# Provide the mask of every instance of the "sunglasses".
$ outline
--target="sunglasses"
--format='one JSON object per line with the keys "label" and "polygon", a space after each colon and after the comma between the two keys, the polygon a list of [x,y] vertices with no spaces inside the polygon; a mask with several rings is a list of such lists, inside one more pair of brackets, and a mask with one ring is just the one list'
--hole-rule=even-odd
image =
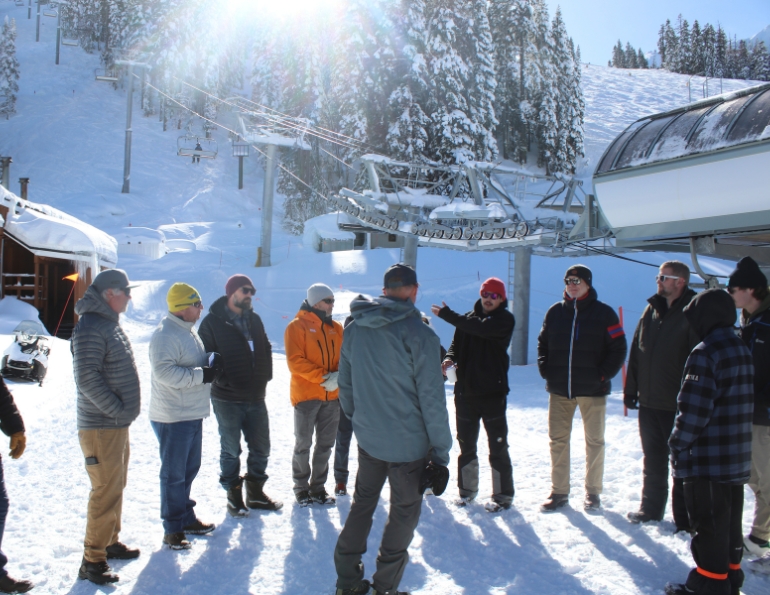
{"label": "sunglasses", "polygon": [[178,308],[188,307],[191,306],[197,308],[201,308],[202,306],[202,301],[197,301],[190,303],[176,304],[175,307]]}
{"label": "sunglasses", "polygon": [[125,289],[120,289],[124,294],[125,296],[130,297],[131,293],[131,289],[129,288],[123,288]]}
{"label": "sunglasses", "polygon": [[255,288],[251,287],[241,287],[240,290],[244,295],[255,295],[257,290]]}
{"label": "sunglasses", "polygon": [[335,303],[335,299],[333,298],[327,298],[322,300],[325,304],[332,305]]}
{"label": "sunglasses", "polygon": [[660,274],[655,277],[656,281],[664,282],[669,279],[674,280],[680,279],[680,277],[678,276],[664,275]]}
{"label": "sunglasses", "polygon": [[735,287],[728,287],[727,290],[730,295],[732,295],[739,291],[741,291],[745,288]]}
{"label": "sunglasses", "polygon": [[582,280],[579,278],[566,278],[564,279],[565,285],[569,285],[571,284],[577,286],[581,284]]}
{"label": "sunglasses", "polygon": [[492,292],[482,292],[480,297],[487,299],[491,299],[495,300],[499,298],[504,297],[500,294]]}

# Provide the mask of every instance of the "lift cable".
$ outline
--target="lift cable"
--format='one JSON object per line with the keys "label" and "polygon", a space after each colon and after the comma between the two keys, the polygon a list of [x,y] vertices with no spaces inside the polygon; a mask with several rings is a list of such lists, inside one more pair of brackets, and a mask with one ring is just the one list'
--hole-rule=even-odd
{"label": "lift cable", "polygon": [[[153,89],[163,96],[179,106],[204,120],[233,134],[239,134],[235,131],[225,126],[197,113],[191,109],[150,83],[144,82],[147,86]],[[276,160],[276,166],[314,193],[326,201],[330,201],[330,199],[319,192],[281,164]],[[254,145],[250,144],[252,148],[267,159],[268,155]],[[134,72],[133,76],[140,78]]]}
{"label": "lift cable", "polygon": [[[252,112],[261,117],[276,124],[282,125],[299,132],[308,134],[331,143],[339,145],[346,148],[355,149],[360,149],[360,147],[354,146],[349,143],[340,141],[323,134],[317,132],[306,124],[299,124],[296,118],[282,114],[280,118],[264,112]],[[183,80],[173,77],[180,82],[226,105],[242,109],[241,107],[218,97]],[[259,105],[251,101],[244,98],[245,101]],[[350,139],[356,142],[355,139]]]}

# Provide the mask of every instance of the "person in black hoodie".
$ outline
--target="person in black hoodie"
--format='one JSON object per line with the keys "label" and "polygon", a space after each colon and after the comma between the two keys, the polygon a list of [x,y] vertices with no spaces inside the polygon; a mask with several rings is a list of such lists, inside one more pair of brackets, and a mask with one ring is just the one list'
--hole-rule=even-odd
{"label": "person in black hoodie", "polygon": [[[216,300],[203,320],[198,331],[207,352],[216,352],[221,355],[224,370],[220,377],[212,383],[211,396],[213,409],[218,422],[221,446],[220,463],[220,483],[227,492],[229,512],[235,516],[244,515],[242,488],[244,480],[247,488],[246,507],[255,509],[276,510],[282,508],[282,503],[273,500],[264,493],[263,487],[268,477],[266,470],[270,449],[268,412],[265,403],[266,384],[272,379],[272,350],[260,318],[252,309],[251,297],[257,292],[250,278],[244,275],[234,275],[226,282],[226,295]],[[244,478],[240,477],[241,432],[248,446],[247,474]]]}
{"label": "person in black hoodie", "polygon": [[457,368],[457,381],[455,385],[455,399],[457,436],[461,449],[458,466],[459,505],[464,506],[478,495],[479,469],[477,453],[477,443],[482,419],[488,438],[493,481],[492,499],[484,505],[489,512],[497,512],[511,507],[514,494],[513,471],[508,449],[507,405],[509,356],[507,352],[515,324],[514,316],[507,309],[505,285],[499,278],[489,278],[481,286],[479,299],[472,310],[464,314],[455,313],[442,301],[442,307],[434,305],[430,308],[434,314],[456,327],[453,340],[442,364],[442,371],[455,364]]}
{"label": "person in black hoodie", "polygon": [[[631,342],[628,371],[624,391],[624,403],[630,409],[639,409],[638,423],[643,453],[643,487],[640,509],[627,515],[628,519],[634,523],[663,520],[668,492],[669,459],[668,440],[672,430],[676,413],[676,400],[681,384],[682,372],[688,356],[699,340],[682,311],[696,294],[689,286],[690,270],[684,262],[669,261],[662,264],[656,277],[657,293],[647,300],[649,304],[642,314]],[[689,522],[684,501],[682,481],[676,480],[673,487],[672,504],[674,520],[677,530],[689,531]]]}
{"label": "person in black hoodie", "polygon": [[741,260],[729,278],[728,289],[737,308],[741,310],[740,325],[740,335],[752,354],[755,368],[754,387],[754,408],[752,430],[752,464],[749,485],[755,495],[755,505],[754,520],[750,534],[744,538],[744,548],[754,557],[770,556],[770,460],[770,292],[767,279],[753,259],[746,257]]}
{"label": "person in black hoodie", "polygon": [[[0,430],[10,437],[10,457],[18,460],[22,455],[26,447],[25,426],[11,393],[0,376]],[[0,592],[7,593],[25,593],[34,587],[30,581],[14,579],[10,577],[5,569],[8,560],[5,554],[0,550]],[[2,541],[9,505],[9,501],[5,485],[2,462],[0,459],[0,543]]]}
{"label": "person in black hoodie", "polygon": [[575,409],[579,406],[583,420],[586,444],[586,470],[584,507],[587,511],[600,509],[604,466],[605,443],[604,438],[606,399],[611,390],[611,380],[621,368],[625,358],[627,347],[624,331],[614,310],[597,299],[597,293],[592,286],[592,272],[582,264],[569,267],[565,275],[566,288],[563,300],[553,305],[547,312],[538,340],[538,366],[540,374],[546,381],[546,390],[550,393],[548,421],[552,467],[552,493],[540,509],[544,512],[550,512],[567,505],[570,489],[570,437]]}
{"label": "person in black hoodie", "polygon": [[674,477],[684,480],[684,493],[690,524],[695,534],[691,543],[691,550],[696,567],[689,574],[685,583],[668,583],[665,588],[667,595],[739,595],[744,577],[741,567],[744,488],[750,477],[754,380],[754,367],[750,351],[735,333],[733,326],[736,321],[735,305],[727,292],[721,289],[709,289],[698,294],[684,310],[685,316],[701,341],[692,351],[685,366],[681,388],[677,398],[678,412],[669,442]]}

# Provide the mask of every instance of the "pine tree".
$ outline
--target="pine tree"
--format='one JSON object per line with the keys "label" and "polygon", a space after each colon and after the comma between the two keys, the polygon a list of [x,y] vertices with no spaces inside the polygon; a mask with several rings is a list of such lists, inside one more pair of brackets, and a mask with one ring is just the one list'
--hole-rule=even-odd
{"label": "pine tree", "polygon": [[431,74],[428,106],[430,120],[429,137],[433,160],[447,164],[465,163],[474,159],[473,145],[474,127],[469,115],[469,107],[465,91],[465,83],[470,73],[469,67],[457,50],[458,23],[467,19],[466,15],[461,14],[464,9],[463,0],[433,0],[427,23],[427,45],[429,49],[428,70]]}
{"label": "pine tree", "polygon": [[644,53],[640,47],[637,54],[637,59],[638,67],[642,69],[648,69],[649,65],[648,61]]}
{"label": "pine tree", "polygon": [[16,24],[15,19],[9,19],[6,15],[2,28],[0,40],[0,114],[5,115],[7,120],[16,110],[17,94],[19,90],[18,81],[20,77],[20,68],[16,53]]}
{"label": "pine tree", "polygon": [[637,53],[631,45],[630,42],[627,42],[625,50],[625,60],[627,68],[635,69],[639,68]]}
{"label": "pine tree", "polygon": [[668,19],[665,25],[664,36],[665,60],[662,65],[669,70],[675,72],[679,72],[680,65],[679,56],[679,37]]}
{"label": "pine tree", "polygon": [[667,20],[665,24],[661,25],[658,35],[658,40],[657,45],[658,51],[661,57],[661,65],[665,67],[667,55],[667,49],[666,45],[668,38],[667,32],[670,27],[670,20]]}
{"label": "pine tree", "polygon": [[693,23],[690,36],[691,40],[691,68],[692,74],[701,74],[705,73],[705,51],[703,35],[699,24],[696,19]]}
{"label": "pine tree", "polygon": [[494,66],[494,49],[488,16],[486,0],[473,0],[470,17],[470,25],[465,37],[471,42],[467,44],[469,53],[470,73],[468,88],[470,115],[475,128],[474,143],[475,159],[479,161],[490,161],[496,158],[498,151],[495,135],[495,130],[498,124],[494,109],[496,82]]}
{"label": "pine tree", "polygon": [[402,32],[395,62],[396,84],[388,99],[388,130],[386,142],[392,156],[396,159],[411,162],[423,162],[427,159],[429,118],[425,112],[427,104],[429,88],[426,55],[426,9],[424,0],[401,0],[394,15],[394,30]]}
{"label": "pine tree", "polygon": [[613,49],[612,66],[618,68],[625,68],[625,54],[623,50],[621,41],[619,39],[616,46]]}
{"label": "pine tree", "polygon": [[753,45],[750,58],[751,70],[751,79],[765,81],[770,80],[770,57],[763,41],[759,41]]}
{"label": "pine tree", "polygon": [[569,166],[566,173],[575,173],[578,159],[584,156],[584,137],[585,103],[582,91],[581,80],[581,66],[580,47],[575,48],[571,37],[569,43],[570,54],[573,62],[572,80],[569,85],[567,116],[567,162]]}

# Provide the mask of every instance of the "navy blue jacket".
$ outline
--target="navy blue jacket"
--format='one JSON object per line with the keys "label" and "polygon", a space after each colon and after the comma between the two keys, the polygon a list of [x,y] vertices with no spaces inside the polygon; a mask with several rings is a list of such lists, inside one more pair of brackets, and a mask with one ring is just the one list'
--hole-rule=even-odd
{"label": "navy blue jacket", "polygon": [[736,319],[732,298],[724,290],[708,290],[698,295],[684,311],[698,336],[706,337],[695,347],[686,363],[682,385],[677,399],[678,412],[669,442],[673,473],[676,478],[698,477],[714,482],[739,484],[747,482],[750,476],[751,456],[754,369],[751,353],[732,327]]}
{"label": "navy blue jacket", "polygon": [[599,301],[595,289],[591,288],[584,298],[577,300],[570,299],[565,292],[565,299],[553,305],[547,312],[538,340],[538,366],[540,374],[546,381],[546,390],[550,393],[569,398],[588,396],[603,397],[611,392],[611,380],[621,368],[626,357],[627,345],[624,331],[615,312],[610,306]]}

